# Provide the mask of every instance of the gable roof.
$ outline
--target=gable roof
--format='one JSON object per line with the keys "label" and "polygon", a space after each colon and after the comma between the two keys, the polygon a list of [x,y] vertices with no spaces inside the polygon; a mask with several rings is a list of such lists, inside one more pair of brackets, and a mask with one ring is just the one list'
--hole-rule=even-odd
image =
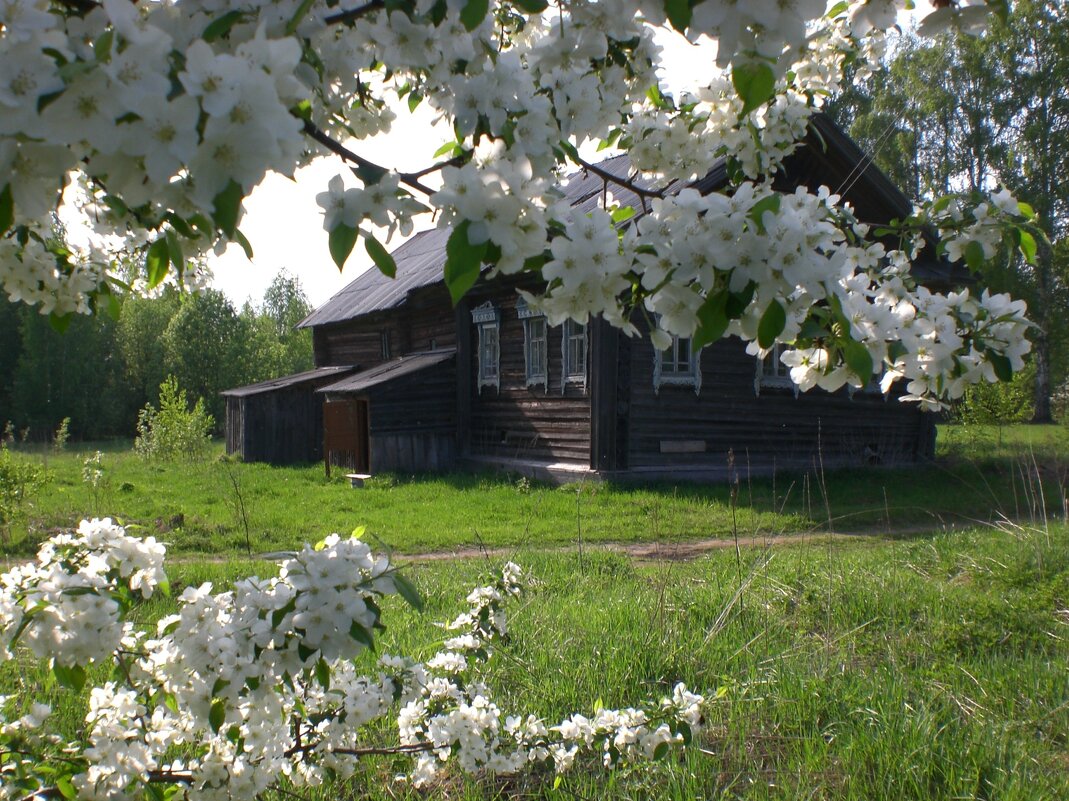
{"label": "gable roof", "polygon": [[[396,278],[391,279],[372,266],[298,324],[301,328],[338,323],[368,314],[402,306],[413,291],[442,282],[446,247],[452,229],[437,228],[416,234],[391,253],[397,266]],[[860,218],[873,222],[886,222],[895,217],[905,217],[912,211],[912,203],[861,148],[827,114],[817,113],[810,118],[810,131],[803,146],[788,158],[797,162],[803,172],[819,167],[836,170],[845,176],[842,187],[829,187],[840,195],[852,190],[872,198],[887,214],[885,219],[869,219],[871,209],[858,209]],[[598,206],[605,187],[605,180],[590,170],[580,170],[565,179],[561,187],[565,197],[580,211],[589,211]],[[969,279],[942,260],[923,257],[914,264],[914,273],[920,281],[937,279],[961,282]],[[727,160],[721,157],[705,176],[689,184],[704,195],[728,183]],[[628,155],[618,155],[596,164],[599,169],[625,179],[632,171]],[[620,186],[612,186],[612,193],[617,203],[642,208],[642,199],[633,192]],[[634,183],[641,188],[654,188],[656,181],[638,177]],[[688,184],[677,181],[664,188],[667,193],[677,192]]]}

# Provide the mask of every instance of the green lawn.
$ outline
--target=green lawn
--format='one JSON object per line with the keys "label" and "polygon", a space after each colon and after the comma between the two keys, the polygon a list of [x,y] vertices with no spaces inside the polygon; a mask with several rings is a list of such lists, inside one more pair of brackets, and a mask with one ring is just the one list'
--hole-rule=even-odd
{"label": "green lawn", "polygon": [[[557,718],[571,711],[590,712],[597,698],[609,706],[630,704],[658,694],[679,679],[706,691],[727,688],[696,747],[682,761],[666,760],[649,776],[605,775],[593,765],[569,775],[557,790],[543,773],[512,780],[451,778],[429,797],[457,799],[803,799],[1052,799],[1069,797],[1069,527],[1058,525],[1043,529],[975,529],[944,534],[805,544],[722,552],[691,562],[639,566],[619,554],[521,550],[514,553],[536,581],[528,596],[512,612],[513,643],[495,657],[492,684],[502,707]],[[483,559],[413,564],[404,569],[428,600],[424,615],[388,602],[380,651],[428,656],[443,636],[433,622],[453,617],[487,565]],[[0,666],[0,692],[50,700],[62,708],[68,732],[78,732],[84,702],[53,686],[41,666],[25,662]],[[372,761],[350,782],[320,789],[314,799],[425,798],[387,781],[406,764],[400,758]],[[171,566],[174,589],[212,579],[220,589],[234,577],[271,569],[263,563],[185,561]],[[144,620],[169,612],[169,602],[153,601],[138,612]]]}
{"label": "green lawn", "polygon": [[0,551],[15,556],[29,555],[50,531],[72,525],[85,515],[111,515],[148,528],[181,553],[267,552],[291,548],[330,531],[347,532],[359,524],[400,553],[415,553],[488,545],[517,547],[599,542],[667,541],[816,531],[909,530],[1008,518],[1034,520],[1063,513],[1069,463],[1069,428],[1016,426],[1003,432],[1001,447],[992,429],[943,428],[937,462],[908,468],[796,473],[743,481],[737,486],[575,484],[558,488],[496,473],[374,477],[363,490],[352,490],[344,480],[327,481],[320,465],[284,468],[225,462],[218,447],[210,460],[191,464],[148,465],[131,453],[125,443],[104,448],[107,486],[95,494],[81,478],[82,462],[97,446],[75,447],[58,454],[16,454],[46,463],[53,480],[26,505],[4,533]]}

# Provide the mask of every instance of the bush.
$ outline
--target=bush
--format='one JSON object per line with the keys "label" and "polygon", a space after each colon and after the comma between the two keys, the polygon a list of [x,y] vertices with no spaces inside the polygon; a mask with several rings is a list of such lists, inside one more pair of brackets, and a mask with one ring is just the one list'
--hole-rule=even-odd
{"label": "bush", "polygon": [[214,418],[205,411],[203,399],[198,399],[194,406],[190,409],[185,391],[179,389],[177,380],[170,375],[160,386],[159,410],[149,403],[140,411],[137,426],[137,436],[134,443],[135,451],[143,458],[155,461],[163,461],[183,459],[192,461],[206,456],[210,446],[210,433],[214,424]]}
{"label": "bush", "polygon": [[1035,378],[1034,366],[1029,365],[1025,369],[1015,374],[1010,382],[982,383],[970,386],[962,397],[954,406],[954,415],[958,422],[963,424],[1004,426],[1029,420],[1033,412],[1033,386]]}
{"label": "bush", "polygon": [[23,503],[47,482],[49,475],[41,466],[15,457],[4,444],[0,444],[0,526],[6,526],[12,519]]}

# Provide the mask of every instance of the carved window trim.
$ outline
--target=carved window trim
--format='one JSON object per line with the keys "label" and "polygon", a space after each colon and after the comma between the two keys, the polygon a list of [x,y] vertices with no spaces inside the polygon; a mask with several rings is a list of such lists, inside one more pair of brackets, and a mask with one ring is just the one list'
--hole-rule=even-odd
{"label": "carved window trim", "polygon": [[517,315],[522,321],[524,334],[525,385],[527,388],[540,385],[548,392],[548,324],[543,313],[528,306],[525,299],[521,297],[516,304]]}
{"label": "carved window trim", "polygon": [[472,319],[478,331],[477,369],[477,384],[480,394],[483,387],[492,387],[500,391],[500,315],[498,309],[488,300],[487,302],[472,310]]}
{"label": "carved window trim", "polygon": [[693,387],[696,395],[700,396],[702,380],[701,359],[701,348],[696,353],[691,346],[691,339],[673,335],[669,348],[663,351],[654,346],[653,386],[655,395],[659,393],[662,386],[670,386]]}
{"label": "carved window trim", "polygon": [[587,383],[588,357],[588,326],[568,319],[562,327],[562,339],[561,348],[562,352],[561,393],[563,394],[568,384],[577,384],[585,391]]}
{"label": "carved window trim", "polygon": [[780,361],[780,356],[784,347],[779,343],[775,343],[767,355],[763,358],[757,357],[755,370],[754,389],[755,396],[759,396],[762,388],[789,389],[798,397],[800,388],[790,379],[789,368]]}

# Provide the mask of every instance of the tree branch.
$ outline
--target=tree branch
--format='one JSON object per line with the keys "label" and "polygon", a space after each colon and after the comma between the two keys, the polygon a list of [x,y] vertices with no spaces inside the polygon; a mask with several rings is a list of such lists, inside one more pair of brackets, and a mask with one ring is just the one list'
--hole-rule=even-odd
{"label": "tree branch", "polygon": [[[389,172],[388,169],[359,155],[335,140],[311,122],[305,121],[303,127],[304,133],[330,151],[360,168],[382,173]],[[434,194],[435,190],[421,182],[420,178],[445,167],[462,163],[468,158],[465,154],[446,161],[440,162],[417,172],[411,173],[399,172],[398,175],[401,183],[428,196]]]}
{"label": "tree branch", "polygon": [[336,24],[347,24],[353,22],[374,11],[379,10],[385,7],[385,0],[369,0],[369,2],[350,10],[338,12],[330,15],[324,18],[324,22],[329,25]]}
{"label": "tree branch", "polygon": [[632,192],[642,198],[662,198],[666,196],[664,190],[648,189],[638,186],[632,178],[622,178],[597,165],[588,162],[581,158],[572,158],[576,163],[585,170],[596,175],[607,182],[615,184]]}

